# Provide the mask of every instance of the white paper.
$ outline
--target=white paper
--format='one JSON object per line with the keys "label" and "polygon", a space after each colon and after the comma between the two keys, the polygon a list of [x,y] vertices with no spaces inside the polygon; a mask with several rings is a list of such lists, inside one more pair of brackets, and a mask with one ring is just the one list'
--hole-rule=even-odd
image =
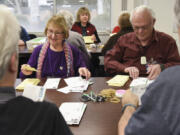
{"label": "white paper", "polygon": [[83,114],[86,108],[87,104],[85,104],[82,102],[66,102],[62,104],[61,105],[59,108],[59,109],[68,125],[77,124],[79,124]]}
{"label": "white paper", "polygon": [[60,78],[48,78],[45,83],[44,86],[46,89],[57,89],[60,81]]}
{"label": "white paper", "polygon": [[61,88],[56,91],[58,91],[66,94],[70,92],[70,88],[67,86],[62,88]]}
{"label": "white paper", "polygon": [[87,90],[88,87],[90,82],[87,80],[83,79],[80,77],[69,77],[71,78],[64,79],[69,88],[71,92],[82,92],[86,90]]}
{"label": "white paper", "polygon": [[144,93],[145,93],[146,89],[149,85],[150,84],[155,80],[148,80],[147,78],[143,77],[138,77],[138,78],[133,80],[130,85],[130,90],[139,97],[139,103],[141,106],[141,98]]}
{"label": "white paper", "polygon": [[24,89],[23,94],[21,94],[25,97],[32,99],[34,101],[43,101],[45,96],[46,89],[44,87],[40,86],[31,85],[27,85]]}

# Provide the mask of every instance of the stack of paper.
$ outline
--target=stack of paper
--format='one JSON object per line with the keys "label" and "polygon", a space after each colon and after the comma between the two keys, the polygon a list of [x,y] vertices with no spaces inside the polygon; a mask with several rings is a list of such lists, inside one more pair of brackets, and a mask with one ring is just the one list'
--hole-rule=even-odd
{"label": "stack of paper", "polygon": [[92,41],[92,36],[83,36],[84,42],[87,44],[94,43],[93,39]]}
{"label": "stack of paper", "polygon": [[137,79],[133,79],[132,83],[131,81],[130,87],[134,87],[145,86],[146,87],[154,81],[155,80],[148,80],[148,78],[142,77],[138,77]]}
{"label": "stack of paper", "polygon": [[82,92],[86,90],[87,90],[88,86],[90,83],[90,81],[83,79],[80,77],[72,77],[64,79],[66,83],[68,86],[57,90],[64,93],[75,92]]}
{"label": "stack of paper", "polygon": [[24,81],[20,83],[16,88],[18,90],[23,90],[25,86],[31,84],[32,85],[36,85],[41,81],[38,79],[32,78],[28,78],[24,80],[22,80]]}
{"label": "stack of paper", "polygon": [[87,104],[80,102],[64,102],[66,103],[62,103],[60,107],[59,108],[59,109],[68,125],[77,124],[79,124],[83,114],[86,108]]}
{"label": "stack of paper", "polygon": [[46,89],[57,89],[60,81],[62,79],[58,78],[48,78],[45,83],[44,86]]}
{"label": "stack of paper", "polygon": [[149,80],[146,78],[142,77],[138,77],[138,78],[133,80],[130,85],[130,90],[139,97],[140,105],[141,103],[141,96],[145,93],[146,89],[147,88],[149,84],[150,84],[155,80]]}
{"label": "stack of paper", "polygon": [[34,101],[43,101],[45,96],[46,88],[42,87],[42,86],[28,85],[24,88],[23,95],[24,96],[33,100]]}
{"label": "stack of paper", "polygon": [[130,76],[124,75],[117,75],[111,79],[108,81],[107,80],[108,85],[112,86],[116,86],[120,87],[124,86],[124,84],[128,81],[129,77]]}

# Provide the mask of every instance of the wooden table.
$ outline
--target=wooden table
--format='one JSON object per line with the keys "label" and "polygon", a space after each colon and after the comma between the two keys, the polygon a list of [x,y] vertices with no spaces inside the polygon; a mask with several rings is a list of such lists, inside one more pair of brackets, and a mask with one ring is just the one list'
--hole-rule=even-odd
{"label": "wooden table", "polygon": [[[87,103],[87,107],[79,126],[69,126],[72,131],[75,135],[117,135],[117,128],[118,122],[121,116],[121,104],[119,103],[113,103],[107,102],[95,103],[91,101],[90,101],[88,102]],[[55,103],[58,107],[64,102],[79,102],[82,93],[72,93],[66,94],[59,92],[55,90],[47,90],[46,93],[45,100],[51,102]],[[95,83],[89,86],[87,92],[88,94],[91,90],[95,93],[99,93],[102,89],[108,88],[112,88],[119,89],[118,87],[111,87],[107,85],[106,81],[110,79],[111,78],[105,77],[97,77],[93,78],[93,79]],[[59,89],[61,87],[67,86],[62,78],[59,85]],[[127,82],[124,88],[127,89],[129,86],[130,82],[131,81]],[[39,85],[43,85],[45,81],[45,78],[44,80],[42,79]],[[17,94],[19,94],[18,91]]]}

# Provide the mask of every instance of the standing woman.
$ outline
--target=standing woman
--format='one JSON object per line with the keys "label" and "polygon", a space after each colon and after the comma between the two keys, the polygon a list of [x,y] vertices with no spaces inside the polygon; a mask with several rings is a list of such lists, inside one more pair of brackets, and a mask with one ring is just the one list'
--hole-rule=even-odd
{"label": "standing woman", "polygon": [[82,7],[78,10],[77,15],[76,22],[74,23],[72,27],[72,31],[75,31],[81,34],[83,35],[81,36],[92,36],[92,40],[96,43],[100,43],[101,42],[99,37],[97,33],[97,31],[94,25],[90,23],[90,17],[91,19],[90,13],[88,9],[89,8],[83,7]]}
{"label": "standing woman", "polygon": [[[21,78],[32,77],[42,78],[43,77],[62,77],[62,78],[79,75],[84,76],[85,76],[87,80],[91,75],[91,74],[87,68],[84,60],[80,51],[74,46],[69,45],[66,41],[69,35],[68,28],[65,20],[64,17],[60,16],[54,16],[49,19],[45,29],[45,34],[47,37],[47,39],[45,43],[35,48],[27,64],[22,65],[21,70],[20,76]],[[36,73],[29,70],[28,66],[32,67],[37,69]]]}

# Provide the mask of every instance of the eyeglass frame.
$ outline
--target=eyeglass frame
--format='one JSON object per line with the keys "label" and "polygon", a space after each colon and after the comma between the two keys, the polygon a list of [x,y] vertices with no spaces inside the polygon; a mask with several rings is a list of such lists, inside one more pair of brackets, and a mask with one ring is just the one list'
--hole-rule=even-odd
{"label": "eyeglass frame", "polygon": [[54,34],[56,36],[61,36],[65,33],[63,32],[53,32],[53,30],[49,29],[47,29],[47,34],[49,35],[53,35]]}
{"label": "eyeglass frame", "polygon": [[146,30],[150,28],[150,24],[147,25],[138,27],[139,26],[133,26],[134,31],[138,31],[139,29]]}

